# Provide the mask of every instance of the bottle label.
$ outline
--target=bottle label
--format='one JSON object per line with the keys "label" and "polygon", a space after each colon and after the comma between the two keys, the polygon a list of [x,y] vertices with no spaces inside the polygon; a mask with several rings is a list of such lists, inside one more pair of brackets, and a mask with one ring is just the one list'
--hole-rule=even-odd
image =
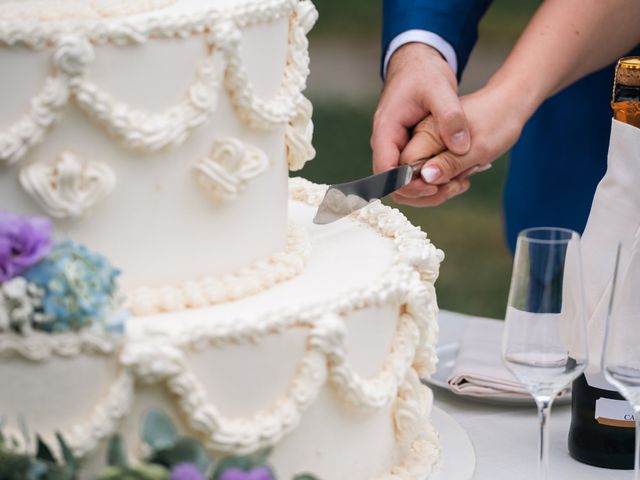
{"label": "bottle label", "polygon": [[597,398],[595,405],[595,419],[600,424],[617,427],[634,428],[635,426],[635,421],[634,412],[629,402],[622,400],[618,400],[606,398]]}

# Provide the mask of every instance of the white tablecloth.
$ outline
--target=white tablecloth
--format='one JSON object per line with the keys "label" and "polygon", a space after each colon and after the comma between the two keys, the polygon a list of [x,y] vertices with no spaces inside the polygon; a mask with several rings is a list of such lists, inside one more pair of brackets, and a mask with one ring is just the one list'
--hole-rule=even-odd
{"label": "white tablecloth", "polygon": [[[473,480],[536,480],[538,425],[536,409],[521,406],[497,405],[481,403],[449,392],[441,388],[432,387],[436,405],[443,409],[461,425],[470,438],[476,452],[476,467]],[[567,445],[568,432],[570,421],[570,405],[554,405],[551,410],[550,429],[550,480],[633,480],[633,471],[600,469],[577,462],[569,456]]]}

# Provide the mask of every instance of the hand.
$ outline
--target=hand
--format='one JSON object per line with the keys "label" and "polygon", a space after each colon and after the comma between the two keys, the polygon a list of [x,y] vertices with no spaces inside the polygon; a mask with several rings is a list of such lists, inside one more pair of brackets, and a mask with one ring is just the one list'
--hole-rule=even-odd
{"label": "hand", "polygon": [[[467,177],[470,173],[488,168],[490,163],[509,150],[517,140],[523,127],[531,112],[529,106],[518,101],[522,92],[510,90],[507,86],[494,85],[490,82],[486,87],[472,94],[460,98],[469,123],[471,138],[471,147],[467,153],[461,155],[448,150],[440,135],[440,126],[435,116],[428,116],[414,128],[413,136],[401,153],[400,163],[412,163],[422,158],[434,156],[422,168],[422,179],[414,181],[396,193],[394,199],[400,203],[416,206],[436,206],[450,198],[466,191],[470,185]],[[426,194],[426,188],[432,189]]]}
{"label": "hand", "polygon": [[[438,122],[438,133],[443,140],[442,144],[452,152],[462,156],[469,150],[471,143],[466,117],[457,94],[457,82],[453,71],[435,48],[419,43],[409,43],[398,49],[390,59],[384,88],[374,118],[371,144],[373,151],[373,169],[376,174],[399,165],[401,161],[401,153],[409,141],[412,129],[430,114]],[[412,191],[420,189],[420,195],[433,195],[444,187],[430,186],[421,180],[412,182]]]}

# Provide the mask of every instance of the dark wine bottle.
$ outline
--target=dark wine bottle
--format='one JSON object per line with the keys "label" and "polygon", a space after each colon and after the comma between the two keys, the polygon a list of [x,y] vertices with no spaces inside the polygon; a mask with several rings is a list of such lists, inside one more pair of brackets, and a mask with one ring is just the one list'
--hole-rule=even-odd
{"label": "dark wine bottle", "polygon": [[[605,468],[620,469],[634,469],[635,430],[633,408],[614,387],[606,381],[603,375],[599,373],[582,375],[572,383],[572,412],[568,443],[570,455],[581,462]],[[617,65],[611,104],[615,119],[636,127],[640,127],[640,57],[627,57],[620,59]]]}
{"label": "dark wine bottle", "polygon": [[[600,375],[593,377],[582,375],[572,383],[572,413],[568,444],[571,456],[581,462],[605,468],[618,469],[633,469],[634,459],[635,436],[633,411],[629,403]],[[587,376],[591,384],[587,380]]]}

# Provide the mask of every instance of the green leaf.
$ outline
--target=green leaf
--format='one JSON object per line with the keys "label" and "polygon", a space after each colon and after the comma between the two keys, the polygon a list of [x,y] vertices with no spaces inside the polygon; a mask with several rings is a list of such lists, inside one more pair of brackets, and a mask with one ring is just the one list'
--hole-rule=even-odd
{"label": "green leaf", "polygon": [[62,436],[59,432],[56,432],[56,437],[62,453],[64,462],[66,466],[70,469],[74,477],[78,467],[78,462],[70,448],[67,444]]}
{"label": "green leaf", "polygon": [[159,410],[155,409],[151,409],[146,414],[143,421],[142,435],[143,441],[149,445],[154,450],[162,450],[171,448],[174,445],[178,438],[177,432],[170,418]]}
{"label": "green leaf", "polygon": [[0,446],[4,445],[5,441],[3,431],[6,421],[6,417],[1,415],[0,415]]}
{"label": "green leaf", "polygon": [[292,480],[318,480],[318,478],[313,475],[306,473],[302,473],[304,474],[299,474],[295,476],[294,476]]}
{"label": "green leaf", "polygon": [[186,462],[195,464],[201,472],[205,473],[208,469],[210,462],[205,449],[197,440],[190,437],[180,437],[171,448],[159,450],[155,451],[151,459],[151,463],[158,463],[168,468],[171,468],[180,463]]}
{"label": "green leaf", "polygon": [[139,464],[129,470],[139,476],[140,480],[167,480],[170,478],[170,474],[169,470],[164,467],[160,465],[148,464]]}
{"label": "green leaf", "polygon": [[[273,450],[269,446],[252,454],[244,456],[232,456],[222,459],[218,464],[213,476],[213,480],[217,480],[220,475],[226,470],[234,468],[246,471],[250,471],[256,467],[265,466],[271,471],[271,469],[268,465],[268,458]],[[275,474],[271,472],[272,477],[275,479]]]}
{"label": "green leaf", "polygon": [[115,434],[111,439],[109,443],[107,457],[107,464],[110,466],[119,467],[125,469],[128,467],[128,459],[126,449],[124,442],[122,438],[119,434]]}
{"label": "green leaf", "polygon": [[267,447],[262,449],[255,452],[248,457],[252,463],[252,468],[268,464],[267,463],[268,457],[272,454],[272,447]]}
{"label": "green leaf", "polygon": [[219,480],[220,476],[227,470],[235,468],[244,471],[249,471],[253,468],[253,464],[249,457],[232,456],[222,459],[217,465],[212,477],[212,480]]}
{"label": "green leaf", "polygon": [[123,469],[115,467],[109,467],[98,475],[97,480],[169,480],[170,476],[170,471],[161,466],[148,464],[141,464],[131,468]]}
{"label": "green leaf", "polygon": [[70,477],[70,473],[66,467],[58,465],[53,465],[49,464],[45,475],[41,477],[36,477],[36,479],[28,479],[31,480],[74,480],[74,477]]}
{"label": "green leaf", "polygon": [[39,435],[37,435],[36,438],[37,447],[36,458],[41,460],[55,464],[56,460],[51,451]]}
{"label": "green leaf", "polygon": [[29,480],[28,476],[33,460],[26,456],[4,451],[0,451],[0,479],[5,480]]}
{"label": "green leaf", "polygon": [[[26,480],[43,480],[45,479],[50,480],[49,471],[47,467],[44,463],[37,460],[32,460],[26,473]],[[53,480],[53,478],[50,479]]]}
{"label": "green leaf", "polygon": [[32,446],[31,445],[31,439],[29,431],[27,422],[24,416],[25,415],[20,414],[17,416],[17,420],[19,428],[24,440],[24,444],[28,447]]}

